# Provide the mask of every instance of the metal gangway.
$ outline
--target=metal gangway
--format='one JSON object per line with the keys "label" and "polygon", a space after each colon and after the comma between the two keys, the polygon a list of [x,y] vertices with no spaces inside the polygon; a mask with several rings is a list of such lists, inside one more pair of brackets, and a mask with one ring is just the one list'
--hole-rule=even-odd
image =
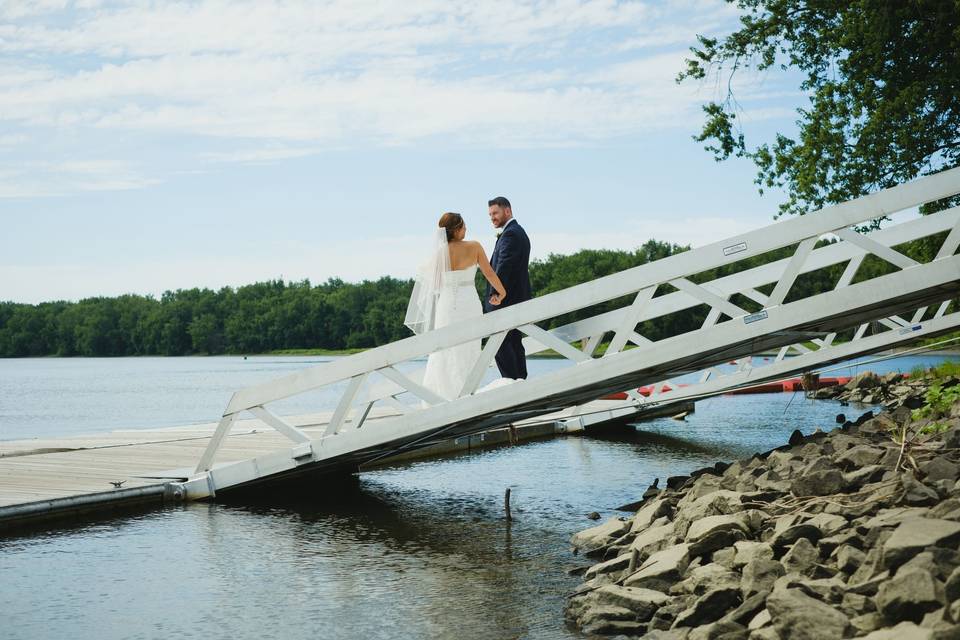
{"label": "metal gangway", "polygon": [[[320,365],[238,391],[232,396],[198,465],[182,486],[186,498],[214,497],[217,492],[280,479],[288,480],[336,471],[356,471],[359,465],[413,449],[582,405],[608,394],[628,390],[623,415],[642,412],[645,406],[720,393],[950,332],[960,328],[960,310],[950,311],[950,301],[960,294],[960,206],[925,216],[907,215],[918,206],[960,194],[960,168],[946,171],[546,295],[486,315]],[[484,391],[482,382],[507,331],[521,331],[528,356],[551,349],[564,358],[567,366],[521,381]],[[413,367],[433,352],[476,340],[486,341],[457,398],[446,400],[421,385]],[[291,444],[277,451],[238,462],[216,464],[217,453],[239,417],[251,415],[285,436]],[[320,435],[307,433],[268,408],[273,402],[330,387],[340,395],[335,411]],[[655,341],[642,334],[644,321],[670,322],[672,315],[698,307],[707,312],[703,324]],[[788,296],[800,277],[813,271],[846,264],[832,289],[796,300]],[[573,312],[589,310],[609,301],[623,301],[618,308],[548,330],[539,325]],[[897,250],[900,244],[925,238],[939,248],[933,259],[923,264]],[[869,255],[895,266],[893,272],[857,282],[856,274]],[[794,246],[792,256],[750,268],[759,256]],[[665,384],[674,377],[700,372],[699,382],[685,387]],[[770,365],[758,366],[754,354],[779,350]],[[379,407],[390,407],[393,417],[370,420]],[[902,212],[877,231],[870,222]],[[723,375],[717,365],[738,361],[736,370]],[[644,398],[635,389],[655,384],[656,392]],[[610,342],[602,356],[595,352],[605,339]],[[730,275],[707,277],[720,268]]]}

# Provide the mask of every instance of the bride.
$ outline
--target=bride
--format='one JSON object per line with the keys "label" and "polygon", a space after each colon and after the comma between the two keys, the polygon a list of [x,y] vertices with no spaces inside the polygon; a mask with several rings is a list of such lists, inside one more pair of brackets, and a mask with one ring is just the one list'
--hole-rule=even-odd
{"label": "bride", "polygon": [[[479,242],[465,240],[466,226],[460,214],[447,212],[440,217],[430,260],[421,268],[416,279],[404,322],[414,333],[418,334],[462,320],[481,316],[483,312],[475,284],[475,274],[478,267],[495,291],[489,300],[491,305],[499,305],[507,293],[502,283],[491,266],[483,248]],[[422,385],[448,400],[458,397],[468,374],[478,359],[481,349],[480,339],[435,352],[429,356]]]}

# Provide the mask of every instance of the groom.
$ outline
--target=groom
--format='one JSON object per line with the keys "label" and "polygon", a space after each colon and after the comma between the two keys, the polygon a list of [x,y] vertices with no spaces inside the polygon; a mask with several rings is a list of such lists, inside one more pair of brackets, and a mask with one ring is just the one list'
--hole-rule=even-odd
{"label": "groom", "polygon": [[[490,260],[491,265],[505,287],[507,294],[499,306],[490,306],[489,299],[494,292],[489,284],[484,300],[484,311],[489,312],[532,299],[528,267],[530,250],[530,242],[525,232],[513,217],[510,202],[504,197],[496,197],[488,202],[489,214],[493,226],[498,229],[498,238]],[[507,334],[495,358],[502,377],[515,379],[528,377],[521,332],[512,329]]]}

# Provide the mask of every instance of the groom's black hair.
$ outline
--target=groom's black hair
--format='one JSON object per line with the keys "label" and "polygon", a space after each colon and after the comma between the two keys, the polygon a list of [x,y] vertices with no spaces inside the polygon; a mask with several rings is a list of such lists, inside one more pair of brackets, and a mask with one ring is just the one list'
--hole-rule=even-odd
{"label": "groom's black hair", "polygon": [[507,198],[500,196],[492,199],[488,201],[488,206],[498,206],[502,208],[509,208],[512,210],[511,204]]}

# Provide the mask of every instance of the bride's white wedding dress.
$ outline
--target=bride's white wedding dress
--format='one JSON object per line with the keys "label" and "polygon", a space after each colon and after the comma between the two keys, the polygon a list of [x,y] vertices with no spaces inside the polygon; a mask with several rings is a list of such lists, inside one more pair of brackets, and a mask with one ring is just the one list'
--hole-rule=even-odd
{"label": "bride's white wedding dress", "polygon": [[[451,270],[449,249],[445,228],[435,229],[432,249],[426,262],[419,268],[403,323],[417,335],[458,322],[480,317],[483,313],[482,303],[475,286],[476,264],[460,270]],[[481,352],[481,340],[475,340],[430,354],[421,382],[423,386],[444,399],[451,400],[459,397],[467,377],[476,364]],[[484,392],[516,381],[511,379],[499,378],[475,391]],[[424,400],[423,406],[430,405]]]}
{"label": "bride's white wedding dress", "polygon": [[[476,363],[481,351],[481,342],[476,340],[436,352],[429,356],[422,383],[428,389],[449,400],[459,396],[467,376]],[[444,272],[441,276],[440,289],[435,308],[435,328],[443,327],[456,322],[482,316],[482,305],[475,286],[475,275],[478,267],[474,265],[464,269]]]}

